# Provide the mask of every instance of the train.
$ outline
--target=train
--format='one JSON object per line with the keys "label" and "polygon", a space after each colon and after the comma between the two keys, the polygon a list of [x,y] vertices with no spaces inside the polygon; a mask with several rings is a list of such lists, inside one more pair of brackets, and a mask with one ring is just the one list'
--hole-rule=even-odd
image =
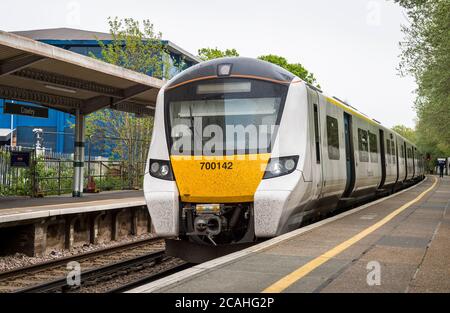
{"label": "train", "polygon": [[166,248],[169,254],[194,262],[200,262],[291,231],[319,218],[372,199],[394,193],[423,179],[424,175],[424,158],[415,145],[405,138],[336,97],[328,96],[319,89],[279,66],[257,59],[241,57],[215,59],[200,63],[178,74],[159,91],[155,108],[154,126],[144,178],[144,192],[154,231],[157,236],[166,238]]}

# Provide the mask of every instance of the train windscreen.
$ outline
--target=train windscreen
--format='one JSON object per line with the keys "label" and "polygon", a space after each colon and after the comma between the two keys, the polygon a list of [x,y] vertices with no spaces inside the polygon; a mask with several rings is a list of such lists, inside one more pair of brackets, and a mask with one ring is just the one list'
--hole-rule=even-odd
{"label": "train windscreen", "polygon": [[168,130],[170,150],[172,155],[231,155],[269,153],[276,135],[287,92],[287,86],[270,82],[255,80],[229,79],[218,79],[189,84],[167,91],[165,95],[166,111],[169,126]]}

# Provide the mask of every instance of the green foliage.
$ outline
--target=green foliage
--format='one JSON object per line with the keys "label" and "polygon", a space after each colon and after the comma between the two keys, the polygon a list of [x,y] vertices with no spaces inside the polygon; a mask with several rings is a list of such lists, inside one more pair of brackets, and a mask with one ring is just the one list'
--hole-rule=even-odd
{"label": "green foliage", "polygon": [[409,140],[414,143],[417,141],[416,136],[415,130],[406,126],[402,125],[396,125],[392,127],[392,131],[393,130],[405,138]]}
{"label": "green foliage", "polygon": [[100,190],[104,191],[115,190],[121,189],[122,187],[127,186],[128,182],[123,180],[122,177],[118,176],[107,176],[100,178],[98,177],[94,179],[96,184],[96,187]]}
{"label": "green foliage", "polygon": [[402,50],[400,69],[401,74],[405,75],[409,74],[414,76],[418,85],[415,107],[418,118],[416,129],[416,134],[418,145],[424,152],[433,153],[433,158],[441,156],[450,155],[450,41],[450,1],[446,0],[394,0],[406,8],[408,17],[411,25],[402,28],[406,38],[400,43]]}
{"label": "green foliage", "polygon": [[[271,55],[267,55],[259,56],[258,58],[265,61],[275,64],[287,70],[300,78],[308,83],[312,85],[316,85],[317,83],[316,79],[313,74],[307,70],[299,63],[289,63],[286,58],[280,56],[269,54]],[[316,86],[320,88],[320,84]]]}
{"label": "green foliage", "polygon": [[32,168],[33,173],[30,173],[30,179],[35,179],[35,183],[38,188],[37,192],[42,192],[46,195],[54,195],[67,193],[71,192],[73,179],[73,161],[49,161],[40,155],[34,164],[34,168]]}
{"label": "green foliage", "polygon": [[235,49],[231,49],[221,50],[216,47],[217,48],[203,48],[198,50],[198,55],[201,59],[205,61],[223,57],[235,57],[239,56],[239,54]]}
{"label": "green foliage", "polygon": [[[148,20],[144,20],[142,30],[140,23],[131,18],[120,19],[117,17],[113,18],[109,17],[108,22],[110,29],[110,33],[113,39],[111,43],[106,44],[99,40],[98,43],[102,49],[101,53],[103,61],[142,73],[150,74],[155,77],[160,78],[167,78],[168,74],[167,69],[164,65],[164,56],[169,54],[162,40],[162,34],[155,31],[152,23]],[[96,58],[91,52],[90,56]]]}
{"label": "green foliage", "polygon": [[[169,79],[170,56],[164,44],[161,40],[162,36],[160,32],[156,32],[152,23],[148,20],[144,20],[142,30],[140,23],[130,18],[120,19],[116,18],[108,20],[113,41],[107,45],[99,41],[102,51],[102,59],[107,62],[159,78]],[[153,128],[153,117],[139,117],[134,114],[107,109],[103,109],[90,114],[86,119],[86,132],[89,142],[98,149],[111,150],[114,158],[127,160],[130,166],[134,164],[142,164],[146,157]],[[184,59],[172,60],[173,64],[181,68],[185,66]],[[136,184],[140,183],[136,179]]]}
{"label": "green foliage", "polygon": [[[299,63],[290,63],[283,57],[275,55],[269,54],[271,55],[264,55],[257,58],[277,65],[289,71],[300,78],[307,82],[320,88],[320,85],[318,85],[316,79],[312,73],[307,70]],[[240,55],[235,49],[231,49],[221,50],[217,48],[203,48],[198,50],[198,54],[201,59],[205,61],[223,57],[236,57]]]}

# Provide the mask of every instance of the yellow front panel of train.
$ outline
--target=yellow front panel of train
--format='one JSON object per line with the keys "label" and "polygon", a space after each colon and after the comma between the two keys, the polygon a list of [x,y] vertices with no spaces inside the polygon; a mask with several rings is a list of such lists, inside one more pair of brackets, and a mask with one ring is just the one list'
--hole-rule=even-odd
{"label": "yellow front panel of train", "polygon": [[257,188],[263,177],[270,155],[271,154],[253,154],[249,155],[241,155],[220,157],[202,156],[171,156],[171,163],[175,178],[181,198],[182,202],[203,203],[223,203],[252,202]]}

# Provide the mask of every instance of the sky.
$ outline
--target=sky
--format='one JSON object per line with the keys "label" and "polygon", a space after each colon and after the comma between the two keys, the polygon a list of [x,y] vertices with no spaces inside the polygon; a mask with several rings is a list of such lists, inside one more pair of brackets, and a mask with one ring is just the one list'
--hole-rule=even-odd
{"label": "sky", "polygon": [[416,114],[413,109],[415,83],[413,77],[400,77],[397,70],[400,52],[399,43],[403,37],[400,26],[409,24],[404,10],[390,0],[196,0],[157,0],[120,0],[32,0],[0,2],[0,30],[13,31],[49,28],[68,27],[108,33],[107,17],[131,17],[138,20],[149,19],[158,31],[162,32],[163,38],[171,41],[195,55],[202,47],[235,48],[241,56],[256,57],[266,54],[276,54],[286,57],[290,63],[300,63],[313,73],[326,94],[338,97],[389,127],[399,124],[414,127]]}

